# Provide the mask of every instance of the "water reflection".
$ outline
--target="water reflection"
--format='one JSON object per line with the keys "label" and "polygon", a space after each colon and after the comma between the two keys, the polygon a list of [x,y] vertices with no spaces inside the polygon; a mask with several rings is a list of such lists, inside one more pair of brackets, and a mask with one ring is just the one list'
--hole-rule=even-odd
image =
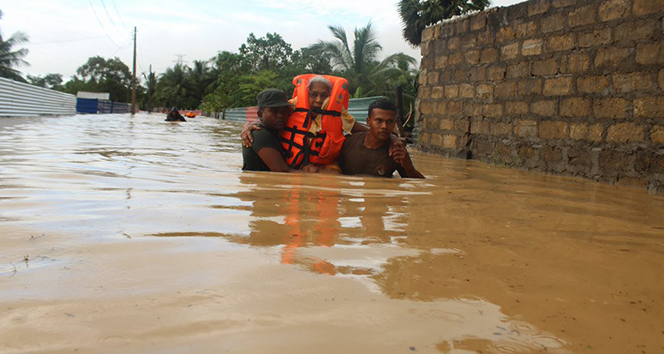
{"label": "water reflection", "polygon": [[[242,173],[239,179],[246,189],[237,193],[238,198],[251,204],[250,233],[248,237],[234,237],[233,241],[263,247],[281,246],[281,263],[291,264],[320,273],[331,275],[339,274],[368,276],[379,271],[385,259],[379,262],[366,262],[371,256],[372,251],[369,246],[393,246],[384,248],[393,253],[400,249],[397,240],[405,236],[405,229],[396,221],[404,216],[396,211],[406,205],[402,195],[391,196],[383,195],[379,197],[370,194],[383,194],[381,190],[373,190],[364,195],[364,187],[355,186],[361,179],[322,175],[290,174]],[[325,249],[334,247],[342,249],[341,253],[349,254],[357,249],[356,260],[347,259],[334,261],[322,255],[333,252]],[[380,198],[382,203],[365,203],[366,199]]]}

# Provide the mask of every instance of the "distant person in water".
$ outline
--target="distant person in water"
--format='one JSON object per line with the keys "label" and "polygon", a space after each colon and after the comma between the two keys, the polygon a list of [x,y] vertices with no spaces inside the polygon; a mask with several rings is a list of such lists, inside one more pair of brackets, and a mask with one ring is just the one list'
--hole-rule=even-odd
{"label": "distant person in water", "polygon": [[185,118],[181,115],[180,114],[178,108],[174,105],[169,112],[165,121],[176,122],[174,121],[179,121],[186,122]]}
{"label": "distant person in water", "polygon": [[262,92],[257,95],[257,103],[258,109],[257,113],[259,130],[254,130],[250,132],[253,142],[250,147],[243,146],[242,150],[243,160],[243,170],[258,171],[289,172],[290,170],[283,157],[283,150],[280,138],[280,133],[284,128],[287,120],[291,113],[292,106],[288,101],[286,94],[282,91],[277,89],[269,89]]}
{"label": "distant person in water", "polygon": [[402,178],[424,178],[423,174],[416,170],[405,147],[401,145],[393,147],[390,154],[391,135],[396,123],[396,106],[384,97],[371,103],[368,110],[367,124],[369,128],[369,132],[360,132],[347,136],[340,153],[339,163],[343,173],[350,175],[360,174],[384,177],[392,177],[394,171],[398,171]]}

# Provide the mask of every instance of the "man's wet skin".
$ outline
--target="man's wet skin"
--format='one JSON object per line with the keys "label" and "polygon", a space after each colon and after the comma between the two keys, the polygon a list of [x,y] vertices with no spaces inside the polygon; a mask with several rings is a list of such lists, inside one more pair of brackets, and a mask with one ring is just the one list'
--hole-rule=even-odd
{"label": "man's wet skin", "polygon": [[390,139],[390,136],[396,122],[395,112],[387,110],[375,108],[372,112],[372,117],[368,123],[371,129],[376,132],[375,137],[380,140],[384,142]]}

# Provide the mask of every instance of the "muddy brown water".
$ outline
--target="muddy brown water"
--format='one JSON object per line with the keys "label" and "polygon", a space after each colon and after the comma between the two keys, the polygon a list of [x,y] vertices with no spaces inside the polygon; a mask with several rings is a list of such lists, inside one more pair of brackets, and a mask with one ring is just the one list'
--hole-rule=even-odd
{"label": "muddy brown water", "polygon": [[140,114],[131,119],[128,115],[96,115],[53,118],[0,118],[0,353],[633,353],[664,353],[664,198],[638,190],[497,167],[413,152],[413,160],[427,180],[380,179],[360,177],[240,172],[239,124],[200,117],[183,124],[164,123],[161,115]]}

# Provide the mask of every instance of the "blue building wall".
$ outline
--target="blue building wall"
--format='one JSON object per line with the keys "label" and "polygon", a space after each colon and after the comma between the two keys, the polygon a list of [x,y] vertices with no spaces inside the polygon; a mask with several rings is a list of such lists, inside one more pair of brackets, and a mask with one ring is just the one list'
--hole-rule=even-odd
{"label": "blue building wall", "polygon": [[76,113],[96,114],[97,113],[98,101],[100,100],[96,99],[78,98],[76,100]]}
{"label": "blue building wall", "polygon": [[94,114],[129,113],[130,109],[130,105],[126,103],[118,102],[113,102],[108,100],[104,100],[83,98],[76,98],[76,112],[86,114]]}

